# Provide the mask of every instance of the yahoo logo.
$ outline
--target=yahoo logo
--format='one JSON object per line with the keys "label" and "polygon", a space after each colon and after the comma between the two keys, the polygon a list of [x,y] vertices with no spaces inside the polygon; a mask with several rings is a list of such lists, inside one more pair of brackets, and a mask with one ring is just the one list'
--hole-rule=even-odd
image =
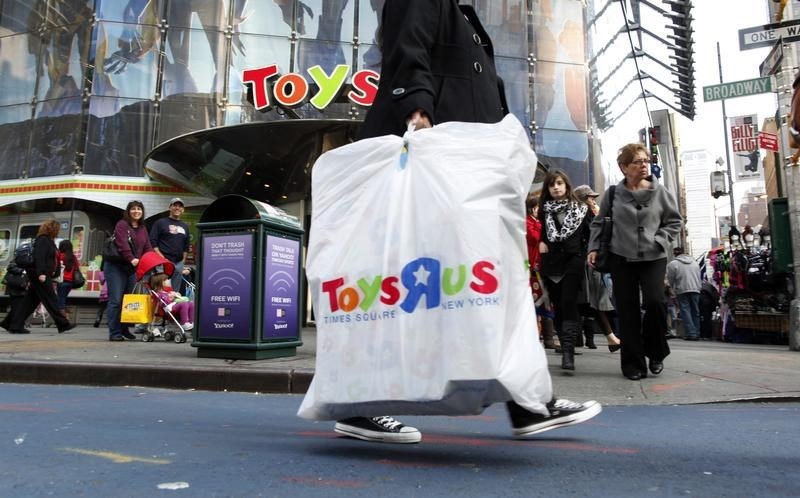
{"label": "yahoo logo", "polygon": [[389,306],[399,305],[402,310],[408,313],[413,312],[424,297],[426,310],[440,306],[442,295],[453,296],[464,290],[466,286],[476,293],[487,295],[495,293],[499,286],[499,281],[494,272],[495,264],[485,260],[478,261],[471,266],[471,275],[468,285],[467,265],[461,264],[455,267],[444,267],[438,259],[424,257],[415,259],[404,266],[398,276],[386,276],[378,275],[371,278],[362,278],[356,281],[355,285],[346,286],[344,277],[328,280],[321,283],[322,294],[327,294],[330,312],[350,312],[358,308],[367,311],[379,302]]}
{"label": "yahoo logo", "polygon": [[[277,77],[272,84],[272,96],[277,103],[284,107],[291,108],[303,105],[310,94],[310,84],[303,75],[296,73],[281,74],[276,63],[262,68],[247,69],[242,72],[242,82],[252,86],[254,106],[259,110],[271,108],[269,81]],[[322,110],[332,103],[341,92],[346,82],[350,66],[342,64],[336,66],[331,74],[327,74],[321,66],[317,65],[308,69],[307,73],[319,90],[307,101],[316,108]],[[359,70],[352,76],[351,89],[347,94],[349,101],[362,106],[371,106],[378,89],[379,74],[371,70]]]}

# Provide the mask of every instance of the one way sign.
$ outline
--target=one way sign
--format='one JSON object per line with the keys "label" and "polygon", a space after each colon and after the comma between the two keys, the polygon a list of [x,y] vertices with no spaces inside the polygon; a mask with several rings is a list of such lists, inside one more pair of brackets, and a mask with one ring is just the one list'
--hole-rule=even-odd
{"label": "one way sign", "polygon": [[753,27],[739,30],[739,37],[740,51],[763,47],[772,47],[778,39],[782,37],[784,43],[794,42],[800,40],[800,19],[795,19],[780,23],[776,23]]}

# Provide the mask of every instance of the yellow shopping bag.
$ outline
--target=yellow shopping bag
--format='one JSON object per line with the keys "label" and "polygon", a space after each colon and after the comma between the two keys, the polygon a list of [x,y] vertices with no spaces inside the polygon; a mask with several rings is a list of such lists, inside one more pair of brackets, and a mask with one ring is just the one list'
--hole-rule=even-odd
{"label": "yellow shopping bag", "polygon": [[125,294],[123,297],[120,322],[125,323],[149,323],[153,315],[153,302],[148,294]]}

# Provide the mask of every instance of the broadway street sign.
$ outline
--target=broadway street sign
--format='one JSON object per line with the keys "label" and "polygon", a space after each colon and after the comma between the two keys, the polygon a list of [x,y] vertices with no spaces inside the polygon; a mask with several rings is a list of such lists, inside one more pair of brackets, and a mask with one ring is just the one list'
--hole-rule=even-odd
{"label": "broadway street sign", "polygon": [[784,42],[787,43],[800,40],[800,19],[795,19],[780,23],[775,23],[738,30],[739,37],[740,51],[762,47],[771,47],[778,39],[782,37]]}
{"label": "broadway street sign", "polygon": [[704,102],[708,102],[725,99],[772,92],[771,76],[753,79],[727,83],[723,83],[718,85],[704,86],[703,89]]}

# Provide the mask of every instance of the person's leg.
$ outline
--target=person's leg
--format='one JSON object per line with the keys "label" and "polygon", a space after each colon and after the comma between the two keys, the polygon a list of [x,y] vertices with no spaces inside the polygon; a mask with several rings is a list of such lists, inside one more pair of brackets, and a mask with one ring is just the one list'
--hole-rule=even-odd
{"label": "person's leg", "polygon": [[559,335],[562,348],[562,369],[572,371],[575,369],[574,363],[575,349],[578,342],[577,340],[581,333],[581,317],[579,312],[577,296],[583,283],[583,272],[579,273],[569,273],[565,274],[559,283],[558,299],[557,304],[558,308],[557,312],[561,315],[562,326]]}
{"label": "person's leg", "polygon": [[611,270],[614,297],[618,318],[618,333],[622,345],[620,358],[622,373],[633,381],[646,376],[647,368],[644,355],[644,342],[642,336],[642,326],[639,281],[639,263],[630,263],[620,256],[612,255]]}
{"label": "person's leg", "polygon": [[128,277],[127,272],[119,265],[115,263],[104,263],[104,271],[108,293],[107,310],[107,316],[109,336],[110,340],[122,340],[122,327],[120,321],[122,298],[126,290]]}
{"label": "person's leg", "polygon": [[61,282],[57,284],[57,306],[60,311],[65,315],[66,309],[67,297],[71,289],[71,284],[68,282]]}
{"label": "person's leg", "polygon": [[184,267],[184,263],[182,261],[174,264],[175,269],[170,279],[171,285],[173,290],[180,292],[181,286],[183,282],[182,277],[182,272]]}
{"label": "person's leg", "polygon": [[102,319],[108,304],[108,302],[106,301],[101,301],[100,303],[99,301],[99,306],[93,326],[94,328],[98,328]]}
{"label": "person's leg", "polygon": [[693,329],[693,321],[691,317],[691,309],[690,298],[691,294],[687,293],[677,294],[677,298],[680,316],[683,323],[684,335],[684,339],[690,339],[694,337],[696,333]]}
{"label": "person's leg", "polygon": [[700,297],[699,293],[691,293],[689,305],[690,309],[690,315],[693,321],[693,326],[695,333],[695,338],[699,339],[701,330],[700,319],[699,299]]}
{"label": "person's leg", "polygon": [[59,334],[74,327],[62,313],[58,306],[58,297],[49,278],[43,283],[37,280],[31,283],[31,286],[37,294],[38,298],[53,320],[57,327]]}
{"label": "person's leg", "polygon": [[649,370],[658,375],[663,367],[663,360],[671,353],[667,341],[667,316],[664,287],[664,281],[666,266],[666,259],[641,263],[642,298],[643,297],[645,311],[642,328],[644,343],[644,353],[650,361]]}

